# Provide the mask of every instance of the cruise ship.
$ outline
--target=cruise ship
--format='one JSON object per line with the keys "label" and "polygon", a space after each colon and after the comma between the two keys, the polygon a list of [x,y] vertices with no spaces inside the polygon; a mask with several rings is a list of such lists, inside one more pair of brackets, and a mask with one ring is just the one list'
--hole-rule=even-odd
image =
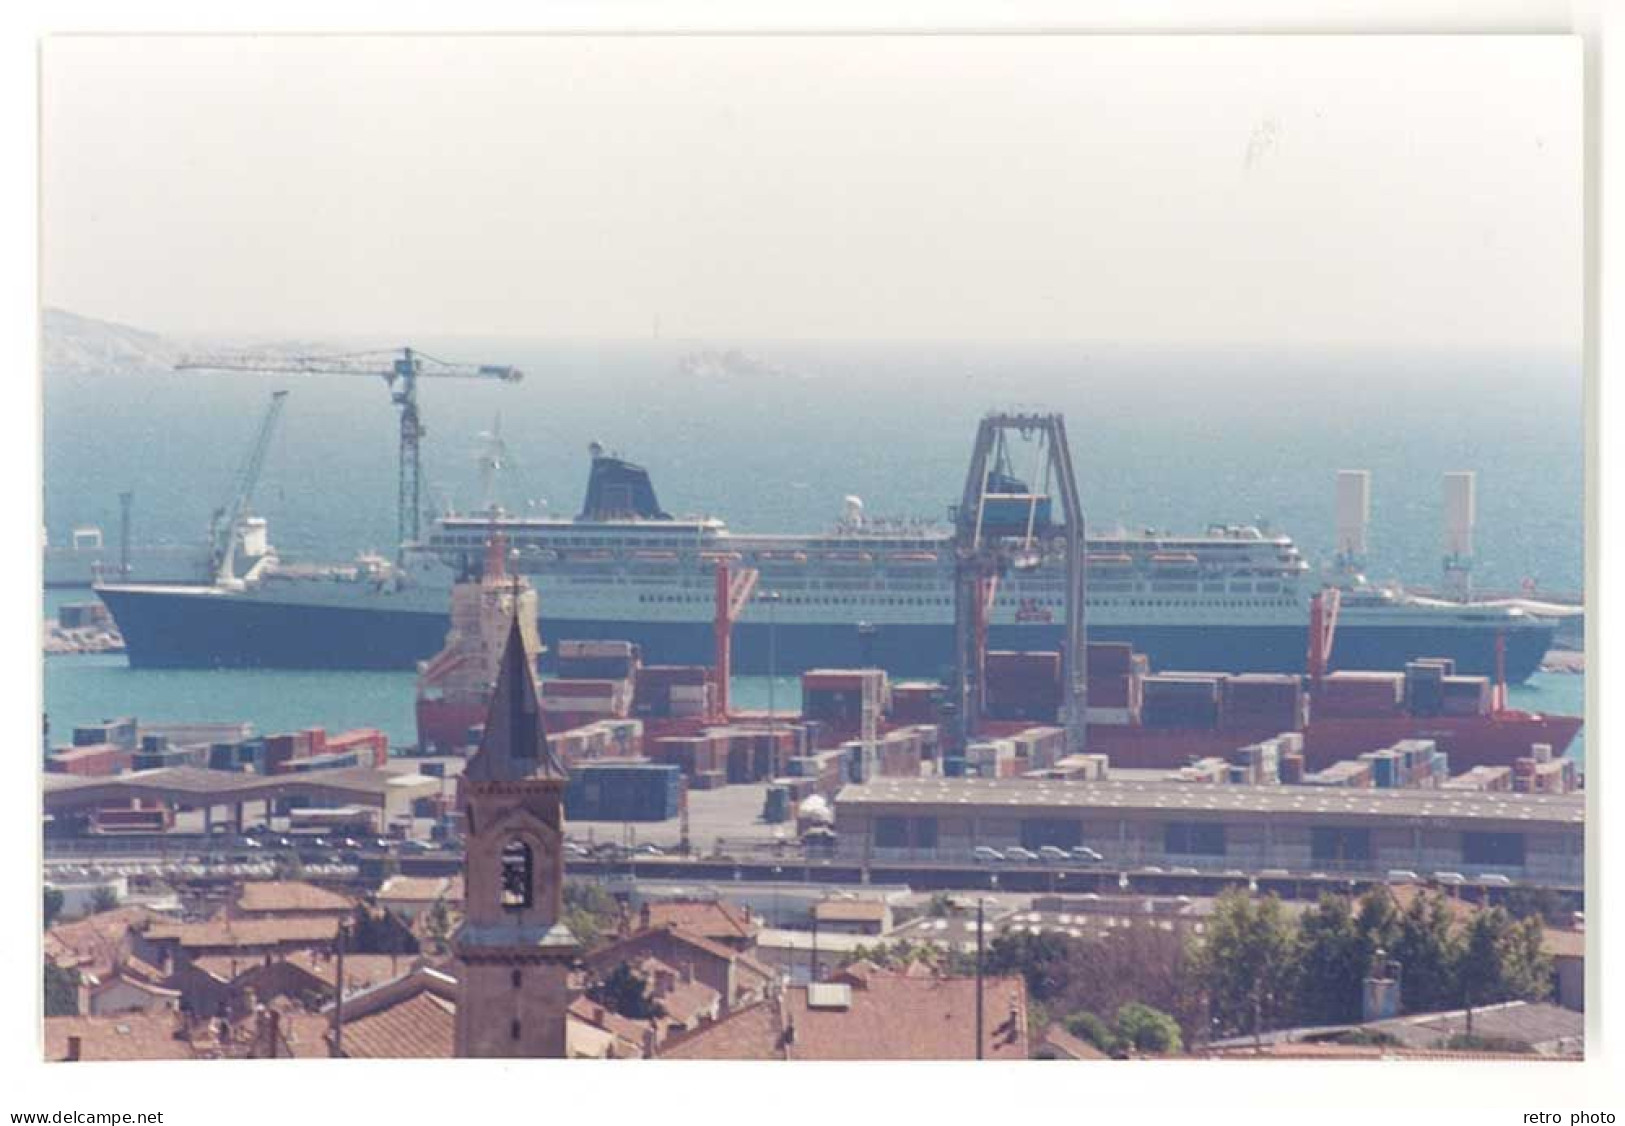
{"label": "cruise ship", "polygon": [[[126,638],[130,664],[140,667],[256,666],[300,668],[410,668],[437,653],[447,633],[452,584],[481,571],[487,543],[499,532],[510,546],[509,566],[532,584],[538,596],[540,639],[550,651],[562,640],[623,640],[638,644],[649,664],[704,664],[712,657],[715,565],[720,560],[760,571],[756,594],[734,631],[734,668],[741,673],[791,675],[812,667],[882,666],[896,676],[942,677],[952,654],[953,554],[949,527],[871,520],[855,497],[829,532],[813,535],[734,533],[715,517],[674,517],[661,508],[647,470],[594,445],[584,506],[574,519],[509,515],[500,510],[439,517],[427,541],[404,553],[399,565],[374,556],[336,567],[260,566],[251,580],[226,586],[113,583],[96,587]],[[1308,649],[1309,600],[1323,583],[1288,536],[1224,524],[1192,536],[1121,530],[1087,537],[1087,620],[1091,640],[1129,642],[1158,668],[1245,672],[1302,672]],[[1331,664],[1341,669],[1393,669],[1418,656],[1451,656],[1462,674],[1495,674],[1497,637],[1505,635],[1505,677],[1519,683],[1539,667],[1557,624],[1514,605],[1478,606],[1350,581],[1344,593]],[[988,643],[999,650],[1058,649],[1062,630],[1062,566],[1053,559],[1007,577],[998,587]]]}

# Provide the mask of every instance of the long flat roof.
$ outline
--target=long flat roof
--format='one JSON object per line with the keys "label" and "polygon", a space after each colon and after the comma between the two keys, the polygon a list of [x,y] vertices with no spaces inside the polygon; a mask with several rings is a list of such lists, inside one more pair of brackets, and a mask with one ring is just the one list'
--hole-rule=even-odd
{"label": "long flat roof", "polygon": [[1415,789],[1351,789],[1281,785],[1258,786],[1141,780],[1071,781],[1019,779],[941,779],[879,778],[865,785],[848,785],[836,796],[836,808],[871,808],[904,805],[933,809],[938,812],[1106,811],[1301,816],[1344,815],[1405,820],[1458,819],[1568,826],[1584,824],[1585,794],[1560,795]]}
{"label": "long flat roof", "polygon": [[[41,779],[47,808],[106,797],[157,796],[180,800],[247,801],[293,793],[347,794],[378,805],[404,779],[413,778],[412,771],[356,767],[267,775],[182,766],[132,772],[110,776],[79,776],[47,772]],[[437,778],[423,781],[439,783]]]}

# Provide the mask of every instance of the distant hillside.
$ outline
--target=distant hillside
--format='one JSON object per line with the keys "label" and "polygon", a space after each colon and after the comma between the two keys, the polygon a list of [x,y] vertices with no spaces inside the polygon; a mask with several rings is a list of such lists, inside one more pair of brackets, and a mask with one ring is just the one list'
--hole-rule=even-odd
{"label": "distant hillside", "polygon": [[181,351],[176,344],[157,334],[52,308],[45,308],[43,322],[43,367],[49,372],[108,374],[125,374],[170,369]]}

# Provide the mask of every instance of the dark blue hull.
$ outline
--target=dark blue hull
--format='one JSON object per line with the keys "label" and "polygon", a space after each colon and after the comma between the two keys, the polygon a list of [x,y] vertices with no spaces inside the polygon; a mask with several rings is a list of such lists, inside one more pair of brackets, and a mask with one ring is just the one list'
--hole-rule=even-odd
{"label": "dark blue hull", "polygon": [[[100,591],[123,635],[133,667],[264,667],[354,669],[408,669],[441,649],[449,624],[448,615],[370,605],[363,609],[312,607],[148,589]],[[865,634],[855,626],[781,625],[753,622],[736,626],[733,657],[736,673],[792,675],[808,668],[880,665],[899,676],[946,678],[953,651],[952,630],[946,625],[883,626]],[[1306,627],[1146,627],[1091,627],[1091,640],[1129,642],[1150,657],[1153,669],[1302,673],[1308,647]],[[1452,657],[1462,674],[1495,674],[1495,629],[1460,626],[1381,627],[1341,624],[1335,636],[1334,669],[1397,669],[1419,656]],[[713,654],[710,624],[604,622],[542,619],[541,635],[551,650],[562,639],[618,639],[638,643],[648,664],[710,664]],[[1506,673],[1510,682],[1522,682],[1537,669],[1551,643],[1554,627],[1526,624],[1507,631]],[[1029,649],[1059,648],[1059,626],[994,626],[989,640],[992,648]]]}

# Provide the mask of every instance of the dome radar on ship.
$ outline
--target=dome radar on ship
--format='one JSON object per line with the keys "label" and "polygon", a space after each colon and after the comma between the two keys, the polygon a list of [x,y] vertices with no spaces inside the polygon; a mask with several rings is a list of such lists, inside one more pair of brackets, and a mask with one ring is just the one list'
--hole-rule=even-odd
{"label": "dome radar on ship", "polygon": [[861,498],[855,495],[847,495],[843,500],[843,522],[852,525],[861,525],[864,521],[864,504]]}

